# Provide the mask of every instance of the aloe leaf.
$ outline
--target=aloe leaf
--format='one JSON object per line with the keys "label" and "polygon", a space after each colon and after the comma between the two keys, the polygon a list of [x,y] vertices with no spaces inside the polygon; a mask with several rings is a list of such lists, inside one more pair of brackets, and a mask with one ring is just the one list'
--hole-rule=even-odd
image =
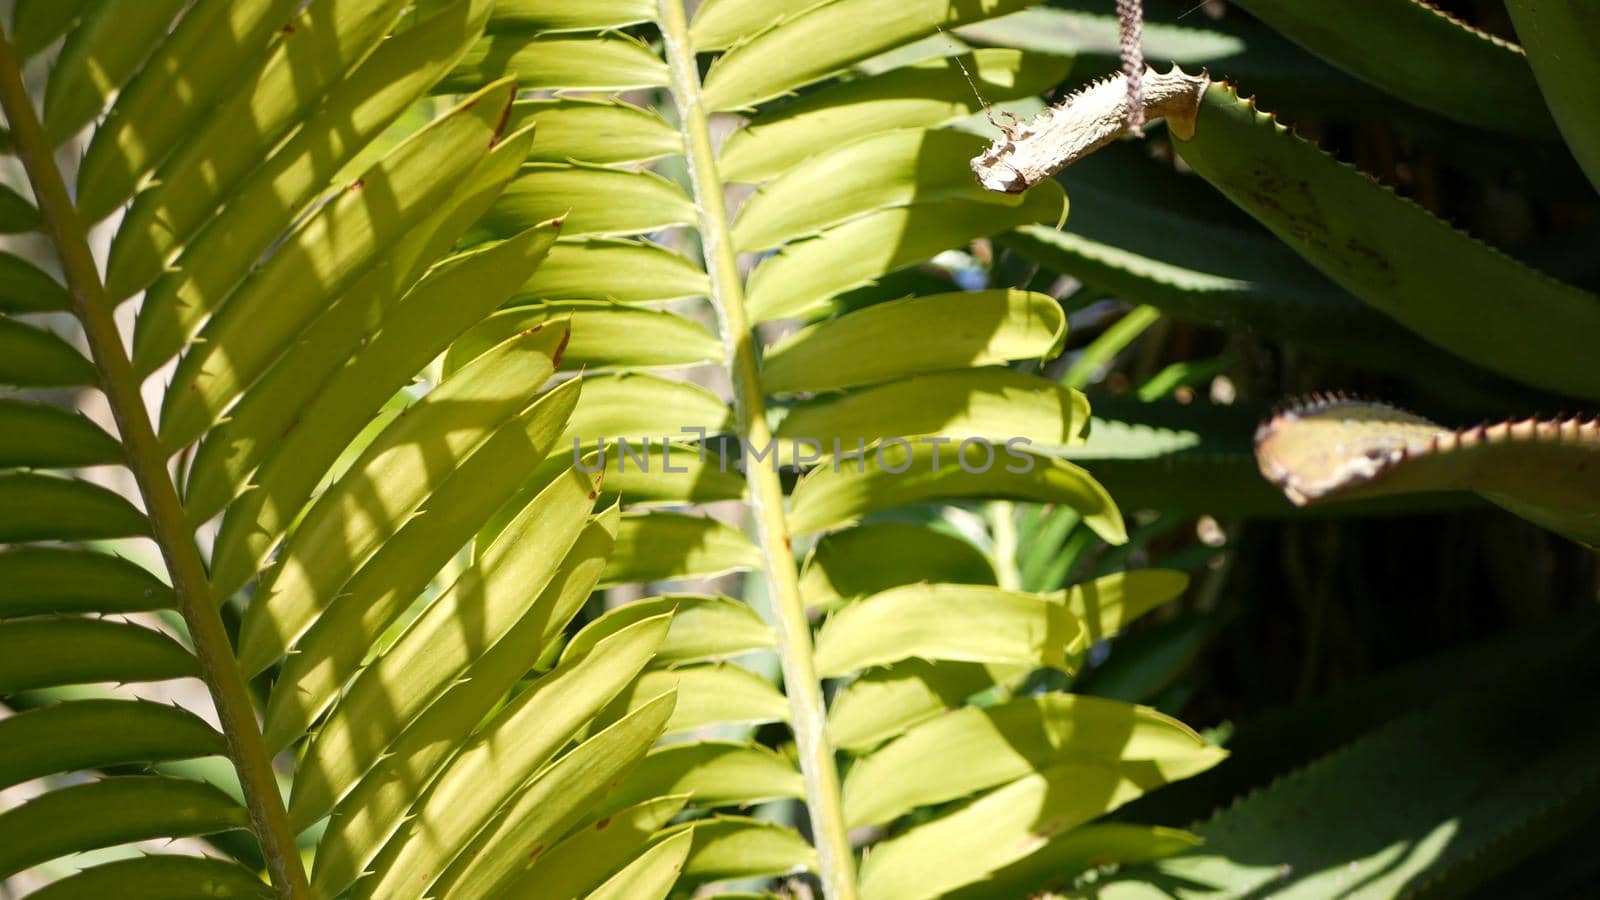
{"label": "aloe leaf", "polygon": [[[763,388],[771,393],[832,390],[890,380],[899,376],[1004,363],[1014,360],[1041,359],[1051,355],[1065,337],[1066,321],[1058,303],[1047,295],[1015,290],[992,290],[909,298],[882,303],[854,313],[809,326],[785,337],[765,352],[761,376]],[[897,341],[910,330],[923,330],[930,321],[938,326],[914,343]]]}
{"label": "aloe leaf", "polygon": [[1536,135],[1549,135],[1553,129],[1524,53],[1518,46],[1473,28],[1423,0],[1397,0],[1359,9],[1337,2],[1310,3],[1275,0],[1244,0],[1240,6],[1318,56],[1402,99],[1457,120],[1487,128]]}
{"label": "aloe leaf", "polygon": [[[66,854],[141,840],[200,835],[248,827],[246,810],[213,786],[182,779],[158,776],[124,776],[50,791],[0,815],[0,877],[8,877],[35,864]],[[75,823],[71,830],[58,827],[63,821]]]}
{"label": "aloe leaf", "polygon": [[1283,411],[1264,424],[1256,436],[1256,452],[1263,474],[1299,506],[1337,497],[1374,497],[1418,491],[1472,490],[1516,514],[1591,547],[1600,547],[1600,441],[1600,424],[1593,420],[1524,420],[1459,430],[1446,429],[1420,417],[1379,404],[1334,400],[1318,400]]}
{"label": "aloe leaf", "polygon": [[1066,211],[1066,196],[1054,185],[1043,185],[1017,207],[965,201],[934,202],[879,210],[829,229],[813,238],[790,244],[758,266],[748,282],[748,301],[753,319],[760,321],[800,315],[824,309],[831,296],[870,283],[879,277],[923,261],[952,246],[1027,224],[1060,222]]}
{"label": "aloe leaf", "polygon": [[1600,18],[1592,6],[1573,0],[1509,0],[1507,8],[1528,56],[1539,87],[1568,147],[1583,167],[1591,182],[1600,190],[1600,118],[1596,117],[1597,85],[1600,81],[1600,65],[1592,51],[1600,32]]}
{"label": "aloe leaf", "polygon": [[1453,228],[1354,169],[1340,165],[1241,98],[1228,85],[1212,84],[1204,93],[1191,138],[1179,138],[1179,153],[1195,170],[1319,268],[1368,303],[1436,345],[1500,373],[1538,387],[1586,397],[1600,397],[1600,373],[1578,363],[1600,337],[1600,298],[1542,275]]}
{"label": "aloe leaf", "polygon": [[865,524],[822,536],[807,555],[800,577],[800,589],[807,605],[830,609],[892,587],[926,581],[933,583],[994,585],[998,582],[990,559],[965,539],[920,525],[892,522]]}
{"label": "aloe leaf", "polygon": [[[730,110],[752,106],[845,69],[852,64],[929,34],[1025,8],[1037,0],[984,0],[978,3],[960,3],[949,0],[836,0],[830,3],[814,4],[748,37],[718,58],[704,78],[704,100],[711,110]],[[737,4],[725,4],[719,13],[733,18]],[[701,38],[694,38],[701,50],[711,45],[700,42],[710,28],[702,23]],[[766,11],[763,24],[772,21],[772,10],[764,4],[758,5]],[[857,28],[860,22],[873,22],[873,28]]]}
{"label": "aloe leaf", "polygon": [[[1595,689],[1591,645],[1578,651],[1578,660],[1543,658],[1529,670],[1508,672],[1494,688],[1466,690],[1396,720],[1234,804],[1194,829],[1207,843],[1186,854],[1125,874],[1135,880],[1102,886],[1101,897],[1118,898],[1151,896],[1150,881],[1170,887],[1161,897],[1325,896],[1357,882],[1376,895],[1458,896],[1584,820],[1600,802],[1600,775],[1595,765],[1600,734],[1587,719],[1566,714],[1574,705],[1592,702]],[[1485,707],[1500,711],[1495,717],[1483,716]]]}
{"label": "aloe leaf", "polygon": [[573,659],[590,651],[600,640],[639,620],[669,613],[673,616],[668,634],[656,650],[656,660],[666,664],[724,659],[757,650],[774,648],[776,640],[773,631],[750,606],[726,597],[685,594],[677,594],[639,600],[616,607],[587,625],[575,635],[562,652],[562,659]]}
{"label": "aloe leaf", "polygon": [[143,700],[106,700],[64,702],[16,713],[0,721],[0,742],[10,749],[0,763],[0,788],[58,772],[226,754],[224,737],[198,717],[182,708]]}
{"label": "aloe leaf", "polygon": [[826,621],[816,636],[818,672],[825,677],[840,677],[856,670],[914,658],[996,664],[1045,666],[1065,670],[1076,669],[1076,658],[1087,646],[1087,634],[1082,623],[1058,598],[970,585],[912,585],[891,589],[842,608]]}
{"label": "aloe leaf", "polygon": [[0,619],[44,613],[93,612],[113,613],[146,611],[173,607],[172,589],[136,563],[94,551],[72,548],[30,546],[12,548],[0,553]]}

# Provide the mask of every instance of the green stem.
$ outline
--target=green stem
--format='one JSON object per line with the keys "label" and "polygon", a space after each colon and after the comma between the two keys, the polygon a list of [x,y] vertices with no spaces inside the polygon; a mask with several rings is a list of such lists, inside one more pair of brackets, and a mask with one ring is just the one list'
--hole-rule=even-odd
{"label": "green stem", "polygon": [[46,230],[55,245],[66,281],[105,395],[123,441],[129,467],[141,492],[153,533],[172,580],[178,609],[188,627],[204,678],[214,702],[275,889],[282,897],[310,897],[307,881],[246,684],[234,658],[219,612],[212,598],[205,566],[172,480],[113,315],[115,307],[106,294],[87,239],[87,228],[70,198],[23,81],[18,57],[8,37],[0,35],[0,101],[10,125],[16,151],[29,177]]}
{"label": "green stem", "polygon": [[[757,463],[746,466],[747,484],[775,612],[778,647],[824,892],[830,900],[852,900],[856,895],[853,857],[844,820],[834,753],[826,731],[825,709],[814,662],[810,628],[800,592],[780,481],[774,467]],[[723,184],[716,170],[707,112],[702,103],[696,56],[690,42],[683,0],[659,0],[660,23],[671,73],[672,89],[686,139],[686,155],[699,215],[703,250],[711,280],[711,295],[718,314],[741,436],[756,448],[767,448],[773,440],[760,382],[754,334],[744,306],[743,288],[726,213]]]}
{"label": "green stem", "polygon": [[994,501],[988,504],[988,513],[992,542],[992,548],[999,587],[1010,590],[1022,590],[1023,581],[1018,565],[1017,557],[1020,548],[1015,505],[1010,501]]}

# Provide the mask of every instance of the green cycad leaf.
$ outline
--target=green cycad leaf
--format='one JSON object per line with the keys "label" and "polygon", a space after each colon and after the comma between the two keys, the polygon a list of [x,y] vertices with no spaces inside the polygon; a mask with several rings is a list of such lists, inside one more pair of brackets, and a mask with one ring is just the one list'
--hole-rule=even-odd
{"label": "green cycad leaf", "polygon": [[245,79],[256,74],[273,46],[270,38],[296,10],[296,0],[202,0],[187,11],[169,37],[159,45],[141,70],[118,93],[115,105],[93,135],[79,169],[76,187],[79,208],[89,220],[96,220],[135,193],[139,180],[161,162],[202,114],[213,109]]}
{"label": "green cycad leaf", "polygon": [[1061,504],[1080,512],[1089,526],[1106,541],[1120,544],[1127,539],[1121,516],[1109,495],[1084,470],[1064,460],[990,446],[986,449],[975,445],[946,454],[936,467],[933,457],[936,448],[921,440],[911,443],[892,439],[874,448],[868,447],[865,462],[841,461],[840,466],[821,466],[803,478],[794,491],[790,525],[799,534],[847,524],[869,513],[923,500],[974,497],[1000,497]]}
{"label": "green cycad leaf", "polygon": [[93,612],[114,613],[146,611],[172,607],[172,589],[141,566],[123,559],[88,550],[32,546],[12,548],[0,553],[0,618],[49,613]]}
{"label": "green cycad leaf", "polygon": [[50,540],[73,541],[124,537],[147,536],[151,527],[145,516],[122,496],[106,488],[80,480],[33,473],[3,472],[0,476],[0,543]]}
{"label": "green cycad leaf", "polygon": [[[365,417],[371,416],[449,342],[507,296],[548,251],[557,230],[543,226],[489,248],[471,251],[440,264],[418,282],[390,268],[375,273],[341,298],[317,320],[306,339],[284,354],[200,444],[187,476],[185,499],[190,514],[197,519],[209,518],[237,493],[252,470],[275,453],[292,464],[298,459],[326,466]],[[453,241],[454,230],[445,226],[437,237]],[[282,456],[284,444],[297,445],[290,457]],[[318,465],[305,465],[301,471],[314,476]],[[265,471],[258,481],[265,488],[270,481]],[[475,203],[455,212],[472,214]],[[320,443],[320,452],[306,447],[308,442]],[[427,259],[431,247],[418,254]]]}
{"label": "green cycad leaf", "polygon": [[1331,400],[1291,408],[1262,425],[1255,440],[1262,473],[1299,506],[1337,497],[1374,497],[1420,491],[1473,490],[1514,513],[1592,547],[1600,547],[1600,423],[1590,420],[1525,420],[1458,430],[1446,429],[1420,417],[1378,404]]}
{"label": "green cycad leaf", "polygon": [[642,42],[626,35],[590,35],[542,34],[519,31],[491,34],[474,45],[435,90],[439,93],[456,93],[472,89],[494,79],[514,74],[522,89],[559,88],[601,91],[622,91],[664,86],[668,81],[666,64]]}
{"label": "green cycad leaf", "polygon": [[495,31],[519,29],[535,31],[588,30],[616,28],[649,20],[654,14],[655,6],[648,0],[594,0],[581,4],[571,4],[561,0],[497,0],[490,28]]}
{"label": "green cycad leaf", "polygon": [[959,57],[929,59],[879,74],[829,86],[756,114],[748,125],[729,136],[718,157],[718,171],[727,181],[756,183],[767,180],[823,150],[837,146],[841,134],[857,137],[899,128],[933,128],[982,112],[980,96],[993,104],[1038,95],[1063,80],[1071,66],[1068,60],[999,49],[978,51]]}
{"label": "green cycad leaf", "polygon": [[[522,619],[559,570],[560,562],[582,531],[595,480],[575,471],[542,492],[485,554],[479,566],[466,572],[376,660],[360,670],[323,723],[308,757],[326,759],[363,740],[384,745],[454,681],[469,677],[474,662]],[[283,746],[303,729],[352,673],[359,658],[317,639],[321,634],[314,629],[275,687],[263,732],[270,746]],[[345,638],[354,628],[330,632]]]}
{"label": "green cycad leaf", "polygon": [[539,137],[529,161],[560,162],[575,160],[598,164],[609,164],[647,161],[663,156],[682,152],[683,139],[657,112],[621,102],[574,98],[521,100],[514,104],[508,127],[519,128],[531,123],[536,125]]}
{"label": "green cycad leaf", "polygon": [[136,763],[144,763],[225,754],[226,746],[222,735],[192,713],[178,707],[141,700],[80,700],[27,710],[0,720],[0,742],[9,749],[0,762],[0,787],[7,787],[35,778],[60,772]]}
{"label": "green cycad leaf", "polygon": [[[804,8],[791,17],[749,36],[720,57],[705,76],[704,101],[713,111],[749,107],[840,71],[854,63],[935,32],[940,27],[948,29],[1025,8],[1037,0],[980,0],[968,3],[945,0],[838,0],[821,4],[791,4],[791,8]],[[768,5],[746,0],[742,3],[724,2],[718,12],[731,19],[741,17],[736,5],[761,8],[766,11],[760,22],[763,27],[773,20]],[[706,25],[701,32],[713,45],[721,42],[704,33],[712,28]],[[856,27],[862,22],[873,22],[872,28]]]}
{"label": "green cycad leaf", "polygon": [[[290,801],[290,821],[302,829],[333,809],[321,842],[312,881],[332,894],[351,883],[401,824],[401,816],[446,760],[530,669],[589,595],[609,552],[616,514],[610,513],[587,525],[550,585],[524,620],[478,659],[470,679],[456,683],[384,747],[379,740],[362,740],[348,751],[303,767]],[[537,682],[514,702],[536,704],[530,715],[543,715],[554,730],[562,715],[580,723],[611,699],[605,684],[620,687],[619,677],[609,666],[627,654],[628,641],[609,644],[607,655],[586,657],[582,663],[564,667]],[[602,687],[583,688],[592,675]],[[539,705],[561,704],[553,710]]]}
{"label": "green cycad leaf", "polygon": [[91,363],[79,352],[59,337],[41,328],[8,318],[0,318],[0,384],[22,387],[75,387],[92,385],[98,376]]}
{"label": "green cycad leaf", "polygon": [[615,701],[598,721],[609,722],[640,709],[665,692],[675,692],[677,702],[663,730],[666,734],[689,731],[720,723],[753,724],[787,721],[790,712],[785,696],[767,678],[733,663],[718,663],[647,671]]}
{"label": "green cycad leaf", "polygon": [[587,896],[589,900],[660,900],[668,895],[683,869],[693,842],[693,833],[685,831],[663,840],[652,847]]}
{"label": "green cycad leaf", "polygon": [[196,885],[203,885],[208,897],[232,900],[269,900],[273,895],[271,888],[254,873],[237,864],[209,858],[168,855],[159,855],[122,860],[95,866],[51,884],[29,895],[40,900],[92,900],[99,897],[116,896],[125,900],[170,900],[193,890]]}
{"label": "green cycad leaf", "polygon": [[601,238],[557,242],[546,261],[524,286],[523,295],[532,300],[598,299],[626,303],[643,303],[683,299],[706,294],[709,290],[709,279],[704,271],[681,255],[649,242]]}
{"label": "green cycad leaf", "polygon": [[816,667],[824,677],[838,677],[856,670],[912,658],[1053,667],[1064,670],[1076,669],[1076,659],[1087,647],[1087,633],[1081,621],[1058,598],[970,585],[913,585],[889,590],[849,605],[832,615],[817,633]]}
{"label": "green cycad leaf", "polygon": [[663,796],[619,810],[570,835],[548,851],[537,856],[532,865],[507,884],[505,891],[508,896],[526,896],[535,891],[552,900],[580,900],[624,866],[635,865],[656,831],[667,824],[684,806],[685,797]]}
{"label": "green cycad leaf", "polygon": [[[534,163],[528,163],[489,211],[473,234],[476,239],[503,237],[543,221],[561,218],[563,233],[572,236],[641,234],[695,221],[695,207],[678,186],[657,174],[573,163]],[[583,202],[595,196],[607,196],[608,203],[601,205]]]}
{"label": "green cycad leaf", "polygon": [[672,615],[672,624],[667,637],[656,650],[656,659],[662,663],[694,662],[727,658],[756,650],[774,648],[776,641],[772,630],[751,607],[726,597],[679,594],[638,600],[613,609],[583,628],[568,644],[561,655],[564,660],[578,657],[590,651],[600,640],[637,621],[668,613]]}
{"label": "green cycad leaf", "polygon": [[[953,201],[993,203],[1014,208],[1022,202],[1022,197],[985,191],[962,166],[987,144],[981,136],[955,131],[901,129],[863,138],[844,147],[815,154],[757,189],[741,208],[731,230],[736,246],[743,251],[761,251],[816,233],[878,209]],[[828,185],[826,194],[817,197],[817,185]]]}
{"label": "green cycad leaf", "polygon": [[881,276],[927,259],[949,247],[1027,224],[1060,222],[1066,211],[1065,195],[1051,183],[1029,192],[1023,205],[1009,206],[963,201],[934,202],[879,210],[825,231],[816,237],[791,244],[763,262],[750,277],[748,298],[752,317],[759,321],[807,314],[826,308],[826,301],[835,294],[870,283]]}
{"label": "green cycad leaf", "polygon": [[749,0],[706,0],[696,11],[690,26],[690,36],[695,49],[702,52],[727,48],[741,39],[777,22],[784,21],[811,6],[821,5],[829,0],[768,0],[764,2]]}
{"label": "green cycad leaf", "polygon": [[888,667],[869,670],[845,686],[834,698],[828,715],[829,733],[837,745],[860,754],[920,723],[962,707],[970,697],[997,686],[1011,686],[1035,668],[1031,665],[987,664],[946,661],[930,661],[912,658],[899,661]]}
{"label": "green cycad leaf", "polygon": [[[155,183],[129,210],[114,242],[107,267],[106,289],[114,299],[131,296],[161,272],[171,251],[184,242],[240,185],[240,179],[262,162],[263,147],[272,145],[310,113],[354,62],[368,53],[401,12],[401,4],[391,0],[349,0],[339,3],[323,3],[301,12],[275,46],[265,66],[206,118],[204,130],[185,142],[160,169]],[[351,108],[363,94],[351,94],[329,107],[328,124],[351,118]],[[283,205],[271,191],[278,220],[269,240],[288,225],[298,204]],[[332,169],[296,193],[303,199],[326,187]],[[319,145],[313,138],[324,129],[303,130],[302,153]],[[272,172],[275,164],[270,161],[262,173]],[[289,160],[296,156],[274,155],[274,159]],[[214,305],[223,297],[205,297]],[[293,136],[287,147],[297,146]]]}
{"label": "green cycad leaf", "polygon": [[[525,731],[531,724],[503,713],[450,767],[418,803],[417,818],[407,823],[373,863],[373,874],[354,885],[355,897],[383,896],[396,885],[407,893],[419,893],[437,883],[439,892],[494,889],[499,883],[514,878],[527,859],[527,852],[542,843],[550,843],[616,780],[632,769],[661,731],[673,707],[671,693],[658,696],[584,742],[534,779],[527,789],[514,794],[523,779],[533,774],[527,739],[518,734],[517,724]],[[664,631],[665,621],[641,623],[634,630]],[[477,749],[492,746],[499,750],[489,758]],[[541,742],[535,745],[547,754],[557,748]],[[501,786],[500,790],[484,790],[485,783]],[[493,782],[486,768],[493,766]]]}
{"label": "green cycad leaf", "polygon": [[616,549],[601,581],[602,586],[693,577],[710,577],[733,571],[759,568],[763,557],[755,545],[740,531],[710,518],[676,513],[654,512],[625,515],[617,539]]}
{"label": "green cycad leaf", "polygon": [[1098,760],[1133,770],[1149,770],[1173,781],[1213,766],[1226,755],[1206,745],[1199,735],[1177,721],[1148,708],[1095,698],[1052,693],[1041,697],[1023,697],[989,708],[968,707],[916,727],[853,766],[844,786],[847,819],[853,827],[887,822],[917,807],[954,800],[1069,760]]}
{"label": "green cycad leaf", "polygon": [[660,746],[646,756],[639,769],[619,790],[608,798],[601,811],[607,812],[632,804],[643,798],[686,795],[690,803],[698,807],[747,806],[775,799],[804,797],[803,778],[791,760],[777,752],[759,745],[726,741],[704,741]]}
{"label": "green cycad leaf", "polygon": [[[326,303],[378,262],[379,256],[459,189],[491,141],[510,95],[509,84],[489,88],[390,153],[343,193],[317,211],[215,312],[177,366],[162,409],[161,436],[168,447],[180,447],[195,438],[289,346]],[[171,319],[151,319],[149,310],[139,319],[146,341],[135,340],[137,358],[158,362],[208,309],[173,306]]]}
{"label": "green cycad leaf", "polygon": [[[861,895],[868,900],[915,900],[941,896],[955,888],[978,880],[1042,848],[1050,839],[1125,803],[1163,782],[1156,773],[1132,771],[1108,762],[1065,762],[1018,779],[934,821],[914,827],[877,845],[861,866]],[[973,834],[986,835],[982,843],[970,840]]]}
{"label": "green cycad leaf", "polygon": [[102,4],[105,0],[17,0],[14,7],[10,37],[16,46],[18,53],[25,59],[42,50],[59,38],[75,25],[85,13]]}
{"label": "green cycad leaf", "polygon": [[102,3],[88,11],[80,25],[71,31],[51,72],[43,105],[43,125],[46,133],[59,143],[72,136],[99,113],[106,99],[129,78],[165,35],[174,17],[187,5],[185,0],[148,0],[131,7],[115,3]]}
{"label": "green cycad leaf", "polygon": [[793,829],[771,822],[737,816],[716,816],[679,826],[694,833],[693,846],[684,866],[684,878],[699,883],[777,875],[803,871],[816,871],[817,853]]}
{"label": "green cycad leaf", "polygon": [[985,438],[997,446],[1019,439],[1043,451],[1061,449],[1079,442],[1089,421],[1089,403],[1082,393],[1038,376],[996,367],[919,375],[853,391],[836,398],[824,398],[797,405],[780,424],[776,434],[782,441],[812,440],[821,454],[850,451],[889,438],[918,435],[948,435],[947,455],[934,465],[954,466],[959,446],[966,438]]}
{"label": "green cycad leaf", "polygon": [[1568,147],[1583,167],[1591,182],[1600,187],[1600,120],[1596,116],[1596,84],[1600,79],[1600,65],[1592,51],[1600,31],[1600,18],[1592,6],[1572,0],[1508,0],[1507,9],[1527,52],[1545,102],[1554,116]]}
{"label": "green cycad leaf", "polygon": [[67,311],[70,307],[70,299],[65,289],[52,277],[27,260],[10,253],[0,252],[0,313]]}
{"label": "green cycad leaf", "polygon": [[82,415],[57,407],[0,397],[0,467],[68,468],[93,466],[118,462],[122,456],[120,443]]}
{"label": "green cycad leaf", "polygon": [[1098,823],[1077,828],[1051,839],[1045,846],[1026,857],[996,871],[984,879],[946,894],[954,900],[977,900],[1037,890],[1068,890],[1078,876],[1109,863],[1127,864],[1148,862],[1171,856],[1200,845],[1203,840],[1189,832],[1168,828],[1117,823]]}
{"label": "green cycad leaf", "polygon": [[132,624],[103,619],[64,617],[0,621],[0,695],[38,688],[101,682],[155,681],[200,675],[198,662],[182,645],[158,631]]}
{"label": "green cycad leaf", "polygon": [[521,331],[556,318],[570,318],[572,336],[565,349],[561,363],[565,369],[674,367],[710,362],[722,357],[722,343],[701,324],[674,313],[636,308],[600,301],[567,301],[542,303],[500,310],[486,318],[452,344],[445,362],[446,371],[453,371],[491,347]]}
{"label": "green cycad leaf", "polygon": [[[403,530],[426,499],[447,482],[450,471],[477,451],[502,424],[515,420],[529,408],[527,398],[550,376],[564,330],[556,328],[515,337],[444,383],[382,433],[340,481],[319,498],[289,542],[279,562],[267,576],[240,629],[239,656],[247,671],[260,672],[308,628],[345,582],[363,568],[375,552],[394,557],[390,539]],[[253,548],[232,546],[226,524],[218,542],[216,568]],[[550,406],[557,429],[569,410]],[[382,489],[376,509],[368,507],[375,485]],[[264,556],[268,545],[255,550],[250,559]],[[422,449],[435,441],[443,443],[435,452]],[[354,541],[347,549],[340,539]],[[446,556],[457,547],[443,547]],[[250,536],[261,541],[259,530]]]}
{"label": "green cycad leaf", "polygon": [[920,582],[989,585],[998,583],[992,564],[986,555],[964,539],[920,525],[892,522],[866,524],[822,536],[807,556],[800,577],[800,589],[808,606],[832,608],[893,587]]}
{"label": "green cycad leaf", "polygon": [[[0,815],[0,877],[7,877],[34,864],[72,852],[88,850],[141,840],[210,834],[248,826],[246,811],[214,786],[181,779],[158,776],[125,776],[51,791]],[[62,822],[74,823],[71,829],[59,827]]]}
{"label": "green cycad leaf", "polygon": [[[1047,295],[1014,290],[993,290],[908,298],[878,304],[851,314],[804,328],[784,338],[765,352],[761,377],[763,388],[770,393],[832,390],[884,381],[901,376],[1050,356],[1065,336],[1066,321],[1058,303]],[[913,328],[922,333],[916,342],[897,341]]]}

